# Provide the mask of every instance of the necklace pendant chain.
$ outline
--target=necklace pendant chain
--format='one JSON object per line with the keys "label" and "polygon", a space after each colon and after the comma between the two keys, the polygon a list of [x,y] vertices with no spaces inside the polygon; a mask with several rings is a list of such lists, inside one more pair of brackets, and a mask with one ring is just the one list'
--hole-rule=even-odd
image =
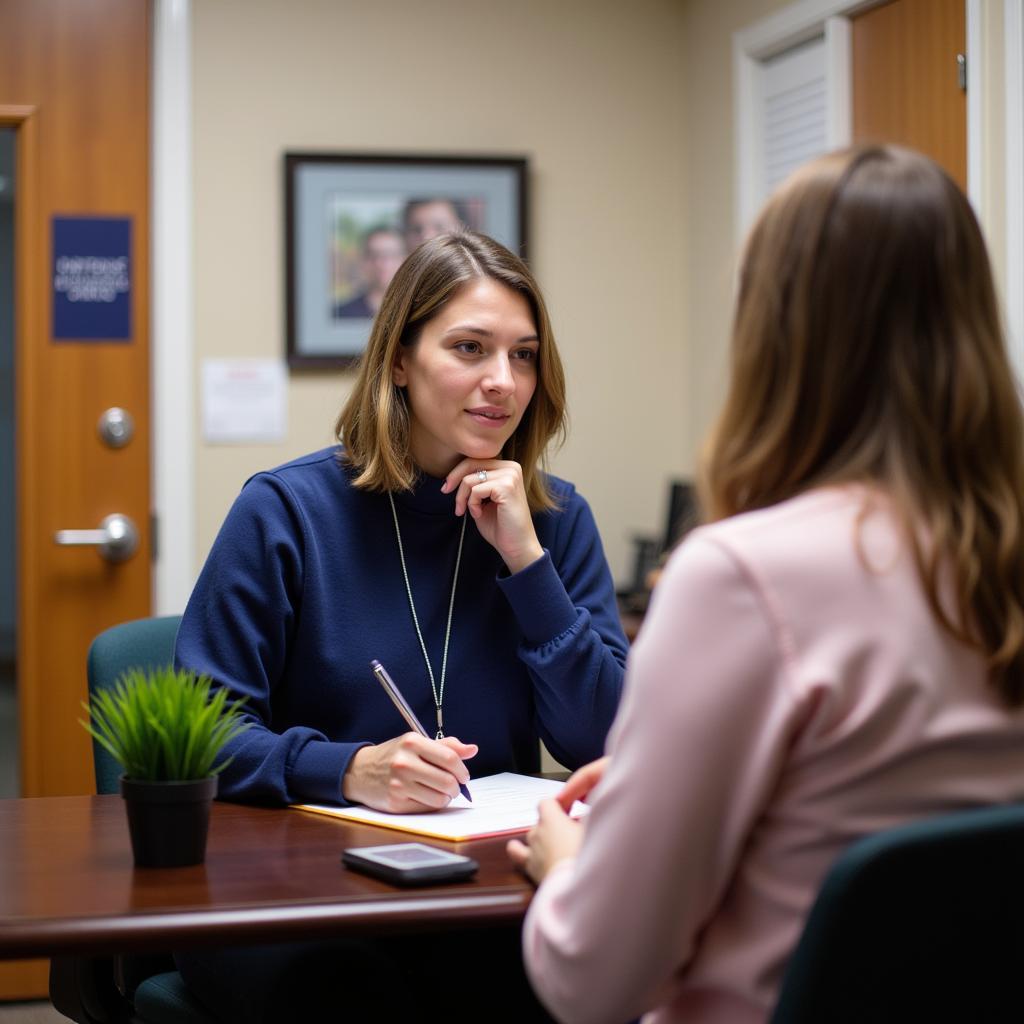
{"label": "necklace pendant chain", "polygon": [[414,604],[394,499],[389,491],[388,495],[392,513],[401,566],[410,610],[414,626],[426,667],[434,700],[438,727],[435,739],[444,739],[443,724],[443,698],[453,611],[467,519],[469,514],[463,516],[452,583],[445,634],[439,686],[435,683],[435,679],[428,655]]}

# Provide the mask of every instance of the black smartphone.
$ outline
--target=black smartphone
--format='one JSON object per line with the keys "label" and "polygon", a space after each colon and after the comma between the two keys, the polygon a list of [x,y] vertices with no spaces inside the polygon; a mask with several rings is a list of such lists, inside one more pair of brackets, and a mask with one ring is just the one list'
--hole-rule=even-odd
{"label": "black smartphone", "polygon": [[370,875],[399,886],[437,884],[468,879],[476,872],[479,866],[477,862],[471,858],[416,842],[371,847],[351,848],[342,851],[342,861],[346,867]]}

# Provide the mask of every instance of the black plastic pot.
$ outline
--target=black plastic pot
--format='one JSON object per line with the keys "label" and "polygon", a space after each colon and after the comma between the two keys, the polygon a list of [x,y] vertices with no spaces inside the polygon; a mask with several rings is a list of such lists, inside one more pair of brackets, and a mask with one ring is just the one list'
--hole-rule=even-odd
{"label": "black plastic pot", "polygon": [[135,864],[139,867],[172,867],[198,864],[204,862],[211,805],[217,791],[217,776],[185,781],[152,781],[131,779],[121,776],[120,789],[125,802]]}

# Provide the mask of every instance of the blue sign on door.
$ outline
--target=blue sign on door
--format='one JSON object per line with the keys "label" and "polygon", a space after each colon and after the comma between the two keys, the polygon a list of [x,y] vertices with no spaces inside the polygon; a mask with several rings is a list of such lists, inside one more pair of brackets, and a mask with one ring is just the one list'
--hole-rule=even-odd
{"label": "blue sign on door", "polygon": [[131,219],[126,217],[65,217],[52,218],[53,284],[53,338],[60,341],[79,340],[130,341],[132,272],[131,249]]}

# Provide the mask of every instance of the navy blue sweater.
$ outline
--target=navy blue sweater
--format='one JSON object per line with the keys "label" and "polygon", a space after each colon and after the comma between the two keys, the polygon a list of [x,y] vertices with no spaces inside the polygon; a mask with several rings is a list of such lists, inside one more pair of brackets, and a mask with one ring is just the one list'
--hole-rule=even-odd
{"label": "navy blue sweater", "polygon": [[[221,797],[260,802],[343,801],[340,780],[359,746],[388,740],[407,728],[370,671],[371,658],[382,661],[428,730],[435,724],[434,701],[408,604],[387,495],[356,490],[332,447],[250,478],[230,510],[188,603],[176,643],[176,664],[202,672],[247,700],[245,707],[254,725],[228,747],[234,759],[221,776]],[[512,576],[496,551],[467,523],[453,616],[443,703],[445,733],[479,745],[479,754],[467,763],[472,774],[539,770],[538,736],[561,763],[573,768],[600,755],[621,694],[627,645],[617,614],[613,586],[591,510],[569,483],[548,478],[561,509],[534,517],[544,557]],[[454,515],[454,495],[441,494],[441,480],[424,476],[413,493],[394,495],[414,601],[437,682],[461,520]]]}

